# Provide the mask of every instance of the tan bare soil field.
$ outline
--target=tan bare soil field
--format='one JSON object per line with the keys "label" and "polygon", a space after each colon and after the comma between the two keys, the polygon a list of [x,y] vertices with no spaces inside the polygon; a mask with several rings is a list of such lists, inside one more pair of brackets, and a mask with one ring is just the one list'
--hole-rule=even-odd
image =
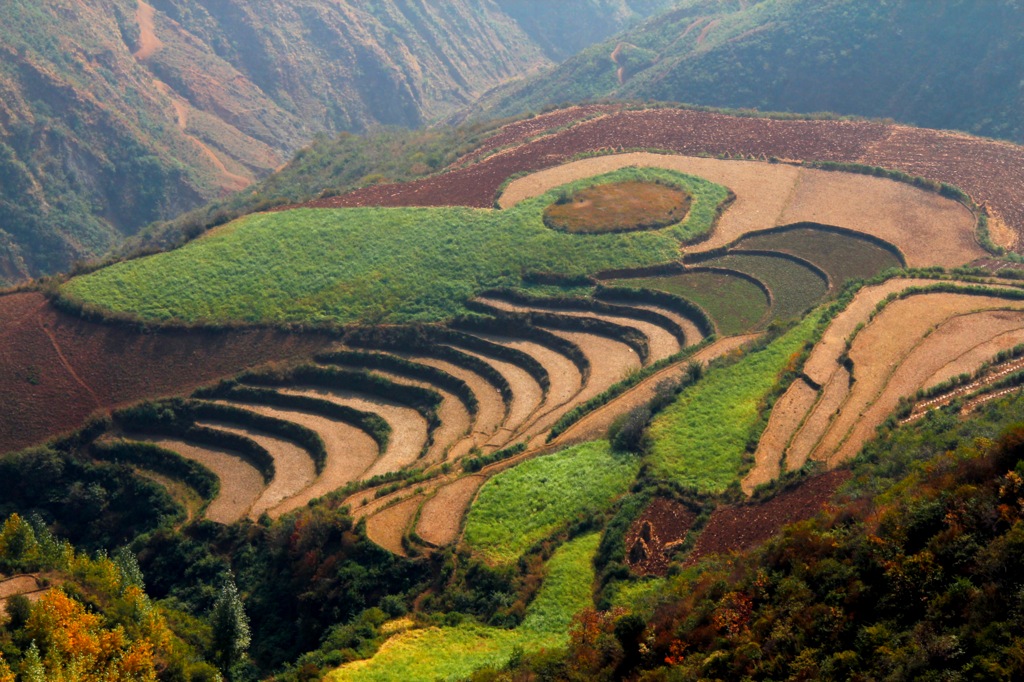
{"label": "tan bare soil field", "polygon": [[250,510],[250,515],[254,518],[267,511],[273,519],[282,513],[278,507],[308,487],[316,478],[315,467],[310,455],[307,451],[290,441],[248,428],[214,421],[197,423],[197,425],[212,428],[246,437],[266,449],[274,461],[274,477]]}
{"label": "tan bare soil field", "polygon": [[[896,408],[901,397],[911,397],[927,378],[951,359],[976,346],[983,339],[991,339],[998,336],[1013,342],[1014,337],[1005,337],[1006,333],[1021,330],[1024,326],[1024,311],[997,310],[957,316],[944,322],[909,353],[889,378],[881,392],[863,412],[851,430],[846,440],[833,456],[834,461],[841,462],[852,458],[872,436],[876,427],[882,423]],[[1004,350],[1012,347],[1012,343],[995,351]],[[861,374],[855,365],[855,377]]]}
{"label": "tan bare soil field", "polygon": [[348,406],[363,411],[377,414],[391,426],[392,431],[387,450],[364,472],[362,478],[370,478],[376,475],[396,471],[417,461],[427,440],[427,424],[425,419],[414,409],[373,396],[356,392],[309,387],[305,388],[279,389],[283,393],[309,396]]}
{"label": "tan bare soil field", "polygon": [[36,576],[25,574],[11,577],[0,581],[0,599],[6,599],[13,596],[30,593],[40,589],[40,586]]}
{"label": "tan bare soil field", "polygon": [[528,422],[521,427],[521,431],[531,427],[540,420],[546,419],[553,423],[548,417],[553,413],[561,413],[561,408],[576,396],[582,388],[582,378],[578,369],[568,357],[537,343],[518,339],[480,334],[481,338],[522,351],[537,360],[548,371],[550,383],[547,398],[541,407]]}
{"label": "tan bare soil field", "polygon": [[692,320],[674,311],[651,304],[646,304],[630,303],[629,307],[647,310],[661,314],[675,322],[682,328],[684,333],[686,346],[696,345],[704,338],[701,332]]}
{"label": "tan bare soil field", "polygon": [[440,547],[454,542],[459,536],[463,517],[475,497],[477,492],[487,478],[483,476],[466,476],[438,489],[435,495],[424,504],[417,525],[416,532],[424,540]]}
{"label": "tan bare soil field", "polygon": [[838,366],[820,393],[820,397],[798,432],[794,435],[785,455],[784,465],[786,470],[793,471],[800,469],[808,460],[812,451],[828,429],[835,415],[845,401],[850,391],[850,375],[845,367]]}
{"label": "tan bare soil field", "polygon": [[368,518],[366,525],[367,535],[372,541],[384,548],[400,556],[407,556],[401,541],[413,518],[425,498],[421,495],[416,495],[384,510]]}
{"label": "tan bare soil field", "polygon": [[[466,424],[467,428],[472,428],[474,437],[471,444],[483,444],[489,436],[499,429],[506,416],[506,407],[498,390],[484,379],[472,371],[449,362],[427,357],[407,356],[410,360],[440,369],[463,381],[470,387],[477,399],[478,410],[474,421]],[[451,456],[456,457],[465,453],[453,452]],[[459,451],[466,447],[459,442]]]}
{"label": "tan bare soil field", "polygon": [[868,176],[794,167],[789,165],[641,153],[633,153],[586,159],[538,172],[511,182],[499,201],[500,207],[506,208],[566,183],[631,166],[664,168],[702,177],[728,187],[736,194],[736,201],[723,214],[708,241],[687,250],[699,251],[721,247],[754,230],[801,222],[815,222],[843,227],[884,239],[901,249],[910,267],[937,265],[948,267],[964,264],[987,254],[975,241],[975,219],[967,209],[956,202],[902,183]]}
{"label": "tan bare soil field", "polygon": [[754,466],[742,482],[742,489],[749,496],[757,486],[770,482],[779,476],[783,454],[792,436],[813,406],[818,396],[818,391],[802,379],[798,378],[774,405],[767,427],[761,437],[754,455]]}
{"label": "tan bare soil field", "polygon": [[922,388],[929,389],[942,383],[949,378],[972,372],[985,362],[990,361],[1002,350],[1024,343],[1024,333],[1016,330],[995,337],[978,344],[935,372],[922,383]]}
{"label": "tan bare soil field", "polygon": [[654,362],[677,353],[681,349],[678,340],[667,330],[653,323],[631,318],[625,310],[621,315],[605,313],[525,306],[497,299],[485,298],[478,298],[477,300],[500,310],[519,312],[538,312],[553,313],[570,317],[592,318],[635,329],[642,333],[648,340],[650,356],[648,362]]}
{"label": "tan bare soil field", "polygon": [[838,416],[813,453],[812,458],[833,463],[833,455],[869,405],[876,398],[896,367],[931,328],[955,315],[990,308],[1024,308],[1024,303],[993,297],[948,293],[934,293],[917,295],[891,303],[854,339],[849,355],[854,364],[853,376],[856,380]]}
{"label": "tan bare soil field", "polygon": [[303,412],[259,405],[229,403],[266,416],[293,422],[317,432],[324,443],[327,456],[322,472],[312,483],[298,494],[281,503],[274,508],[274,513],[283,514],[303,506],[310,500],[321,497],[342,487],[352,481],[358,480],[377,458],[379,453],[376,442],[365,432],[348,424],[324,417]]}
{"label": "tan bare soil field", "polygon": [[664,369],[654,374],[627,391],[614,400],[595,410],[574,424],[553,441],[562,446],[605,437],[609,428],[616,419],[636,408],[647,404],[654,396],[659,383],[678,379],[685,374],[687,366],[690,362],[698,362],[705,365],[713,359],[726,355],[744,344],[757,338],[760,334],[728,337],[715,342],[695,354],[691,357]]}
{"label": "tan bare soil field", "polygon": [[244,518],[250,511],[265,489],[263,477],[256,469],[237,454],[205,446],[197,446],[187,442],[170,438],[140,438],[133,436],[132,440],[147,442],[177,453],[185,458],[193,460],[206,467],[220,479],[220,493],[207,507],[205,517],[210,520],[225,524],[229,524]]}

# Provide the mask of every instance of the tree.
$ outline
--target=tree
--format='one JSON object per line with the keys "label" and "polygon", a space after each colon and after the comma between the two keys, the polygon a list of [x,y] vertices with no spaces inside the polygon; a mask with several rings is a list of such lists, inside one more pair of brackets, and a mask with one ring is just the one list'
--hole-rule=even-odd
{"label": "tree", "polygon": [[231,670],[235,664],[239,662],[249,646],[251,637],[249,623],[233,577],[228,577],[214,606],[211,621],[213,633],[213,655],[226,677],[231,680]]}

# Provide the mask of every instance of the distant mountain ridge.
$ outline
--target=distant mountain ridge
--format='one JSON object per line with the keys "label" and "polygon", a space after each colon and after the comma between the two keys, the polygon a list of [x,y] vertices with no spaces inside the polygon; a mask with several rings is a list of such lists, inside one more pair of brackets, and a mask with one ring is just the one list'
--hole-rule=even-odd
{"label": "distant mountain ridge", "polygon": [[[373,0],[289,0],[149,0],[8,0],[0,5],[0,284],[66,269],[74,260],[101,254],[152,221],[169,218],[270,174],[319,133],[362,132],[382,124],[415,128],[445,116],[503,82],[552,65],[550,58],[612,33],[669,4],[671,0],[575,0],[565,3],[526,3],[513,0]],[[543,32],[571,21],[586,24],[587,17],[603,17],[591,31],[554,51]]]}
{"label": "distant mountain ridge", "polygon": [[472,112],[486,118],[563,103],[602,98],[670,101],[726,108],[755,108],[763,111],[824,112],[885,118],[926,127],[963,130],[975,134],[1024,142],[1024,5],[1018,0],[975,2],[964,0],[892,0],[884,3],[871,0],[687,0],[619,36],[588,48],[548,73],[509,86],[486,97]]}

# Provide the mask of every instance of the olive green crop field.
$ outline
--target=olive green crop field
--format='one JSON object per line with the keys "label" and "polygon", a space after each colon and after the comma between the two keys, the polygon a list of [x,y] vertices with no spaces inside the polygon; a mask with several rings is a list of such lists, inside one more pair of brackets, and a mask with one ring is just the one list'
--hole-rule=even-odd
{"label": "olive green crop field", "polygon": [[[670,171],[650,169],[625,169],[599,178],[576,182],[505,211],[458,208],[384,208],[304,209],[252,215],[219,228],[177,250],[122,263],[70,280],[61,291],[70,298],[110,310],[155,320],[277,322],[392,323],[445,320],[466,311],[462,304],[484,288],[521,285],[523,274],[536,271],[589,275],[605,269],[651,265],[676,259],[680,244],[709,231],[728,191],[721,186]],[[572,191],[597,183],[635,180],[665,182],[684,188],[694,201],[684,222],[655,231],[624,234],[574,235],[551,230],[543,225],[542,211],[557,199],[557,192]]]}

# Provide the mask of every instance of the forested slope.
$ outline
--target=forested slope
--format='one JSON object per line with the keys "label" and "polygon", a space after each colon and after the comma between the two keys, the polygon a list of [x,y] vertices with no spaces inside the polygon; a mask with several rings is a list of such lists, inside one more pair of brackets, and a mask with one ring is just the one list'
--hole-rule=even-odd
{"label": "forested slope", "polygon": [[1024,120],[1020,115],[1024,91],[1019,75],[1024,64],[1024,28],[1020,2],[965,2],[958,0],[876,2],[828,0],[763,0],[759,2],[688,0],[633,30],[585,50],[556,69],[485,100],[478,111],[504,114],[583,98],[606,97],[676,101],[709,106],[797,112],[829,111],[844,114],[884,117],[928,127],[948,128],[1019,141],[1024,138]]}

